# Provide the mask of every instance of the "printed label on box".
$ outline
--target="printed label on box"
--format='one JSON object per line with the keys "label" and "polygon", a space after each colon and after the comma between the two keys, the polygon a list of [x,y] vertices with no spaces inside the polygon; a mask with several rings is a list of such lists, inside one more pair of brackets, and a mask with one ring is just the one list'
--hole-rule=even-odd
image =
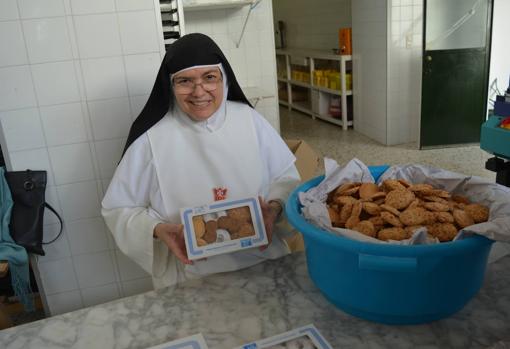
{"label": "printed label on box", "polygon": [[310,324],[278,335],[246,344],[234,349],[279,349],[290,348],[317,349],[332,349],[332,347],[320,333],[314,325]]}
{"label": "printed label on box", "polygon": [[146,349],[208,349],[208,348],[202,334],[198,334],[170,342],[168,342],[158,345]]}
{"label": "printed label on box", "polygon": [[251,197],[243,199],[218,201],[212,204],[195,207],[181,209],[181,220],[184,226],[184,233],[187,252],[189,260],[194,260],[254,247],[266,245],[268,241],[264,225],[262,213],[258,198]]}

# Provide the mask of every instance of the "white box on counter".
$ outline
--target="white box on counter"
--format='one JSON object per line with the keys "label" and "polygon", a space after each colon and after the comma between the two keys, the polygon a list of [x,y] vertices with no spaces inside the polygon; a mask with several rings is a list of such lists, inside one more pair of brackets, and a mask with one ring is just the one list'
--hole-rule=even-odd
{"label": "white box on counter", "polygon": [[155,346],[146,349],[208,349],[204,337],[200,333],[191,336],[165,343]]}
{"label": "white box on counter", "polygon": [[260,204],[256,196],[242,199],[217,201],[211,204],[194,207],[183,208],[180,210],[182,223],[184,227],[184,234],[188,258],[194,260],[265,245],[268,243]]}
{"label": "white box on counter", "polygon": [[254,342],[245,344],[234,349],[278,349],[282,348],[319,349],[333,349],[332,347],[320,333],[314,325],[310,324],[305,326],[264,339],[259,340]]}

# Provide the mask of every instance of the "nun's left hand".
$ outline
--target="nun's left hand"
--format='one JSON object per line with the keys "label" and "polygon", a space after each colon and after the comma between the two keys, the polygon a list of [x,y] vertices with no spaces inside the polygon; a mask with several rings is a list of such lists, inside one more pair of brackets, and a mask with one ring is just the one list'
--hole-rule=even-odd
{"label": "nun's left hand", "polygon": [[272,240],[273,230],[275,222],[279,216],[282,211],[282,207],[280,203],[272,200],[266,203],[261,196],[259,200],[261,208],[264,221],[265,229],[267,234],[268,240],[268,244],[259,248],[262,251],[267,249]]}

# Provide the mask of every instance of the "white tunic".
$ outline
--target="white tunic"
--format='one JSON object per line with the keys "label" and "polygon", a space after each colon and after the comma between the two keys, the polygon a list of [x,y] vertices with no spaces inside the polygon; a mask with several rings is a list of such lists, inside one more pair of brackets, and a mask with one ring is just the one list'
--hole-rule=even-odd
{"label": "white tunic", "polygon": [[199,124],[180,113],[170,113],[135,141],[127,150],[114,175],[102,203],[102,214],[121,251],[130,257],[152,275],[155,288],[164,287],[191,278],[212,273],[241,269],[268,259],[277,258],[289,252],[281,237],[284,232],[277,227],[270,247],[262,252],[256,249],[212,257],[185,267],[174,256],[163,242],[153,238],[153,228],[160,222],[180,223],[179,208],[207,204],[213,201],[213,187],[227,187],[227,199],[261,195],[266,201],[273,200],[285,201],[289,193],[299,183],[299,175],[294,165],[295,158],[277,133],[261,115],[247,105],[228,101],[224,118],[209,125]]}

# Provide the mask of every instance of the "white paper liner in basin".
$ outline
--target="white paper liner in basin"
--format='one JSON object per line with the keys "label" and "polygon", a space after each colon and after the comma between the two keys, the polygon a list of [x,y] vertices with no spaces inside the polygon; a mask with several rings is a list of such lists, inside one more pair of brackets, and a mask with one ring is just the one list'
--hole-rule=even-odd
{"label": "white paper liner in basin", "polygon": [[[472,202],[482,204],[490,209],[489,221],[477,224],[461,229],[454,240],[459,239],[474,233],[484,236],[493,240],[506,243],[510,242],[510,189],[482,178],[474,176],[468,176],[437,168],[413,164],[391,166],[381,176],[377,182],[378,185],[387,179],[402,179],[414,184],[425,183],[452,193],[468,197]],[[335,160],[324,158],[325,178],[316,186],[305,192],[299,193],[299,201],[303,205],[302,212],[303,216],[314,225],[338,235],[356,240],[380,243],[402,244],[406,245],[440,243],[435,239],[427,238],[426,228],[416,230],[410,239],[399,241],[382,241],[362,234],[352,230],[332,227],[326,204],[327,194],[345,182],[374,182],[374,179],[366,165],[358,159],[354,158],[343,167],[339,166]],[[501,246],[497,248],[502,256],[510,250],[506,244],[501,253]]]}

